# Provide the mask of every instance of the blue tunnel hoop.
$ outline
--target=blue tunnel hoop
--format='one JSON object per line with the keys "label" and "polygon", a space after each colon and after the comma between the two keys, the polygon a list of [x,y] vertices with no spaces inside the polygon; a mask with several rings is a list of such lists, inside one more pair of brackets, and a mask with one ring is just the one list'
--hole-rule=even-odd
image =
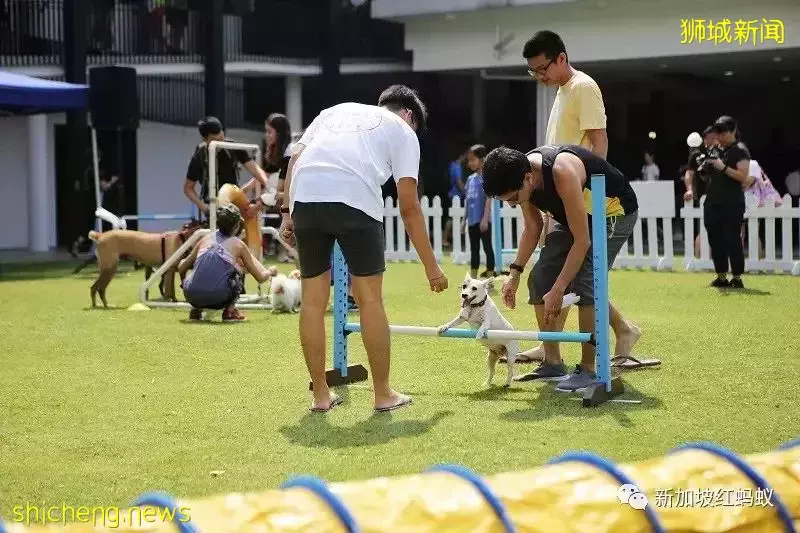
{"label": "blue tunnel hoop", "polygon": [[[611,476],[622,485],[627,484],[638,485],[625,473],[609,460],[598,455],[588,452],[567,452],[548,461],[546,464],[553,465],[568,462],[578,462],[590,465],[602,471]],[[666,531],[654,509],[654,506],[648,505],[644,510],[646,516],[651,526],[654,533],[665,533]]]}
{"label": "blue tunnel hoop", "polygon": [[[759,473],[742,458],[733,452],[716,444],[708,442],[697,442],[684,444],[668,452],[668,456],[684,450],[702,450],[708,452],[724,459],[733,465],[749,478],[759,489],[766,490],[772,490],[764,477]],[[794,522],[786,506],[778,494],[773,489],[772,496],[772,501],[775,505],[777,513],[784,525],[786,533],[796,533]]]}
{"label": "blue tunnel hoop", "polygon": [[791,440],[779,446],[778,450],[784,451],[799,447],[800,447],[800,438],[796,438],[796,439]]}
{"label": "blue tunnel hoop", "polygon": [[198,529],[191,523],[191,519],[183,513],[178,510],[178,507],[174,499],[170,494],[163,492],[150,492],[142,495],[134,501],[133,506],[138,507],[151,505],[160,508],[165,508],[175,515],[172,522],[178,529],[179,533],[198,533]]}
{"label": "blue tunnel hoop", "polygon": [[504,527],[507,533],[515,533],[516,531],[504,506],[500,500],[491,490],[484,480],[468,468],[458,465],[444,464],[435,466],[429,469],[428,472],[446,472],[457,476],[467,481],[475,487],[481,494],[493,510]]}
{"label": "blue tunnel hoop", "polygon": [[316,477],[310,476],[298,476],[288,480],[281,485],[281,489],[298,488],[304,488],[309,490],[322,499],[326,503],[341,521],[343,525],[349,533],[358,533],[359,531],[356,521],[341,499],[330,490],[325,482]]}

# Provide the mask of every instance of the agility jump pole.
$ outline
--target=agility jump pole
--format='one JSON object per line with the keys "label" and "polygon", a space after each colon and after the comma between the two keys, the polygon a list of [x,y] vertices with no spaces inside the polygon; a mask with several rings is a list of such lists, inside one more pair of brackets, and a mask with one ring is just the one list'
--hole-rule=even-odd
{"label": "agility jump pole", "polygon": [[[596,349],[596,382],[584,390],[582,404],[586,407],[599,405],[624,392],[624,385],[618,375],[611,377],[609,347],[608,280],[606,228],[605,174],[591,175],[592,205],[592,242],[595,325],[595,333],[575,332],[548,332],[487,330],[487,340],[536,340],[548,342],[567,342],[592,343]],[[364,365],[348,365],[347,335],[361,331],[360,324],[347,322],[347,295],[348,289],[347,266],[337,242],[334,247],[332,266],[334,281],[334,333],[333,338],[334,368],[326,372],[326,379],[330,387],[366,380],[368,374]],[[438,335],[437,327],[426,327],[390,325],[390,333],[398,334],[466,339],[477,339],[478,330],[453,328]]]}
{"label": "agility jump pole", "polygon": [[495,263],[495,271],[498,272],[508,273],[504,270],[503,253],[510,250],[502,250],[503,243],[502,236],[502,215],[501,217],[502,201],[495,199],[492,202],[492,213],[493,247]]}
{"label": "agility jump pole", "polygon": [[[171,268],[179,263],[183,256],[204,236],[216,231],[217,223],[216,219],[217,197],[217,151],[221,149],[244,150],[253,152],[256,160],[260,157],[260,149],[259,145],[222,141],[213,141],[208,144],[209,156],[208,172],[209,188],[209,229],[201,229],[194,232],[189,239],[152,274],[140,287],[140,302],[149,307],[172,308],[181,308],[190,309],[191,305],[187,302],[172,302],[149,300],[147,298],[148,290],[157,283],[161,276]],[[236,304],[237,308],[267,310],[272,308],[271,303],[261,303],[263,297],[260,293],[261,289],[259,284],[259,295],[242,295]]]}

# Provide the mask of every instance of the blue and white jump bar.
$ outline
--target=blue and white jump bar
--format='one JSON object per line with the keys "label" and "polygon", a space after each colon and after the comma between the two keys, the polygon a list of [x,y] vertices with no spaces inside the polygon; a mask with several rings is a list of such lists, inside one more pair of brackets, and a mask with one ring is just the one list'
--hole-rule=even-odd
{"label": "blue and white jump bar", "polygon": [[[576,342],[583,343],[592,341],[592,333],[570,332],[549,332],[502,330],[488,330],[486,338],[490,340],[522,340],[552,342]],[[389,325],[391,334],[406,335],[470,339],[476,339],[478,330],[453,328],[438,334],[438,328],[432,327]],[[361,324],[348,323],[344,325],[345,332],[361,332]]]}
{"label": "blue and white jump bar", "polygon": [[[582,332],[552,332],[488,330],[486,338],[500,340],[535,340],[547,342],[568,342],[593,343],[596,348],[596,366],[597,382],[604,385],[606,392],[612,393],[609,347],[608,279],[606,217],[605,176],[601,174],[591,175],[592,207],[591,219],[592,241],[595,329],[594,333]],[[347,356],[347,336],[351,333],[362,331],[360,324],[347,322],[347,292],[348,284],[346,263],[337,242],[334,248],[332,267],[334,279],[334,367],[346,378],[348,369]],[[390,325],[390,332],[394,334],[470,339],[477,339],[477,330],[467,329],[450,329],[440,334],[437,327],[406,326]],[[494,225],[495,236],[499,236],[499,224]],[[565,295],[564,307],[571,303]],[[496,253],[501,251],[498,245]]]}

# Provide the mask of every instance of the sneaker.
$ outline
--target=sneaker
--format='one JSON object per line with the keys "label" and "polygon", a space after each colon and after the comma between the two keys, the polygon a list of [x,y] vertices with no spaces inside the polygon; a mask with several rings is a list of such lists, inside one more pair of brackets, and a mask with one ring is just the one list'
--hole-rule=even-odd
{"label": "sneaker", "polygon": [[726,288],[730,287],[730,282],[726,279],[728,278],[716,278],[711,282],[710,286],[712,287],[721,288]]}
{"label": "sneaker", "polygon": [[744,285],[741,279],[742,278],[734,278],[730,280],[729,285],[730,288],[739,289],[744,289]]}
{"label": "sneaker", "polygon": [[487,270],[480,274],[480,278],[484,279],[496,276],[495,271],[491,270]]}
{"label": "sneaker", "polygon": [[357,304],[352,296],[348,296],[348,312],[358,312],[359,309]]}
{"label": "sneaker", "polygon": [[582,390],[596,381],[596,373],[585,370],[579,363],[571,375],[567,379],[563,380],[556,386],[556,390],[563,392],[573,392]]}
{"label": "sneaker", "polygon": [[192,308],[189,315],[189,320],[195,320],[197,321],[202,320],[203,316],[202,313],[202,309],[196,308]]}
{"label": "sneaker", "polygon": [[230,310],[226,309],[222,315],[222,321],[225,322],[242,321],[246,320],[246,316],[238,311],[238,309],[234,309]]}
{"label": "sneaker", "polygon": [[563,363],[553,364],[541,362],[535,370],[529,373],[514,377],[514,381],[529,381],[533,380],[546,381],[556,381],[564,379],[567,377],[567,371],[566,367]]}

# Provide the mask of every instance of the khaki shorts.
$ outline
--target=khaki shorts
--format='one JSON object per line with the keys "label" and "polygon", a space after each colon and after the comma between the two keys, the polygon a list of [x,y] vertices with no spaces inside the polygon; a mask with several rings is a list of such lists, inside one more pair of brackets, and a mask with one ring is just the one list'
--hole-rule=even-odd
{"label": "khaki shorts", "polygon": [[[545,239],[544,247],[528,278],[529,304],[538,305],[543,304],[543,297],[551,290],[562,270],[574,239],[567,225],[556,223]],[[607,250],[608,268],[610,269],[617,255],[632,233],[638,218],[638,211],[627,215],[607,218],[606,228],[607,232]],[[573,292],[581,297],[578,306],[594,306],[593,248],[590,244],[588,252],[578,272],[566,292]]]}

